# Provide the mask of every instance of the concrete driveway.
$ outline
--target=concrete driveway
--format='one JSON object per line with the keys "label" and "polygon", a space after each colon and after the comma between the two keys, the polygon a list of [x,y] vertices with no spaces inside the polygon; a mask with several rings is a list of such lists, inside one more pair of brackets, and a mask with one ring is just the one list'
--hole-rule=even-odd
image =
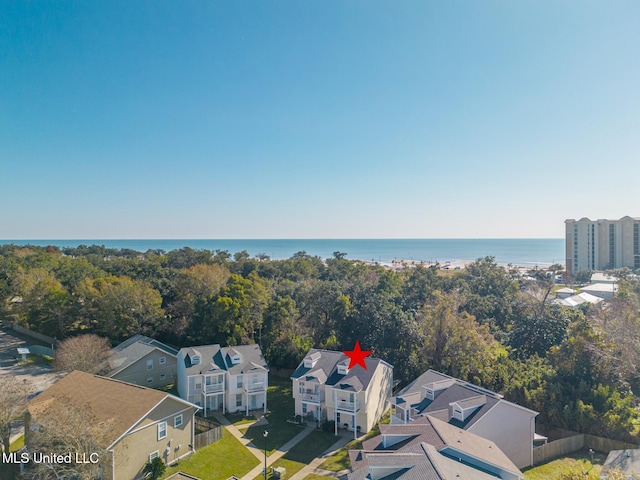
{"label": "concrete driveway", "polygon": [[29,384],[29,389],[32,393],[46,389],[58,380],[62,375],[53,372],[49,367],[41,365],[27,365],[21,366],[17,364],[16,360],[18,347],[27,347],[31,345],[41,344],[41,342],[17,334],[10,329],[2,328],[0,331],[0,375],[13,375]]}

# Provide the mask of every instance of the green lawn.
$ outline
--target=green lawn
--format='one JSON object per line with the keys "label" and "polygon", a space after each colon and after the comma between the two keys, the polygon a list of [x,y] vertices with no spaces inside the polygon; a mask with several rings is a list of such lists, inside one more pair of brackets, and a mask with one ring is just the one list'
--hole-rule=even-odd
{"label": "green lawn", "polygon": [[25,362],[19,360],[18,365],[22,366],[29,365],[37,365],[46,366],[50,367],[53,362],[53,358],[46,355],[28,354]]}
{"label": "green lawn", "polygon": [[163,479],[179,471],[198,477],[204,480],[224,480],[233,475],[241,477],[247,473],[259,463],[258,459],[253,456],[246,448],[224,428],[222,438],[218,441],[197,451],[188,458],[167,469]]}
{"label": "green lawn", "polygon": [[16,439],[12,444],[11,442],[10,449],[9,447],[10,452],[17,451],[24,447],[24,435],[22,435]]}
{"label": "green lawn", "polygon": [[336,472],[350,468],[350,463],[348,451],[354,449],[362,449],[362,441],[363,441],[380,434],[379,426],[377,424],[364,438],[361,442],[360,440],[352,440],[343,447],[337,450],[335,454],[328,458],[321,464],[319,468]]}
{"label": "green lawn", "polygon": [[331,478],[333,477],[328,477],[315,474],[310,474],[303,478],[305,479],[302,480],[326,480],[327,478]]}
{"label": "green lawn", "polygon": [[[272,464],[271,467],[284,467],[287,471],[286,477],[287,479],[307,465],[314,459],[320,455],[328,448],[340,439],[331,433],[319,431],[314,431],[306,437],[282,457]],[[261,475],[255,478],[259,480],[264,477]]]}
{"label": "green lawn", "polygon": [[591,463],[590,454],[586,451],[582,450],[574,453],[570,456],[558,458],[544,464],[529,469],[523,472],[526,480],[559,480],[561,475],[566,472],[572,467],[579,465],[581,470],[585,472],[592,471],[598,474],[606,457],[605,455],[596,452]]}
{"label": "green lawn", "polygon": [[250,440],[258,448],[263,450],[265,447],[264,431],[268,430],[268,435],[266,443],[267,447],[267,454],[270,455],[292,438],[302,431],[301,427],[286,422],[287,418],[291,417],[294,411],[294,402],[292,394],[292,385],[291,380],[278,377],[270,377],[269,380],[267,409],[270,411],[265,415],[269,423],[268,425],[257,426],[248,428],[244,436]]}
{"label": "green lawn", "polygon": [[243,414],[239,414],[224,414],[228,421],[237,427],[242,428],[248,424],[256,422],[258,420],[254,417],[247,417]]}

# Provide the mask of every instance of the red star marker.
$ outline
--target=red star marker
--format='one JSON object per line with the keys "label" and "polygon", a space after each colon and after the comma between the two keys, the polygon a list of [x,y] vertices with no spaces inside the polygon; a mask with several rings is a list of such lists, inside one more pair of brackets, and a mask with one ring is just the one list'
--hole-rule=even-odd
{"label": "red star marker", "polygon": [[356,365],[360,365],[366,370],[367,368],[364,359],[372,353],[372,351],[362,351],[358,340],[356,340],[354,348],[352,351],[343,351],[342,353],[349,357],[350,359],[349,369]]}

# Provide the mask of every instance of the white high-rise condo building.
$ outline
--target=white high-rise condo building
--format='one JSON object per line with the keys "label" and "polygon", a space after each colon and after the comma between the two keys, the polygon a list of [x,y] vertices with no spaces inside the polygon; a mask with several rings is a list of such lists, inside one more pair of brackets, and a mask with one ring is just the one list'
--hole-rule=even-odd
{"label": "white high-rise condo building", "polygon": [[640,269],[640,218],[626,216],[618,220],[611,220],[605,219],[591,220],[585,217],[579,220],[569,219],[565,220],[566,232],[566,272],[571,276],[582,270],[602,270],[627,267],[633,270]]}

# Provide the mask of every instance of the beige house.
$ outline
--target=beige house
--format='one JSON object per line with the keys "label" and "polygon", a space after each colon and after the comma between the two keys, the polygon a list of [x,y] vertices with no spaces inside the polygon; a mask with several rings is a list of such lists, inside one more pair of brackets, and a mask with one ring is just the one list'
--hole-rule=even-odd
{"label": "beige house", "polygon": [[78,371],[73,371],[27,404],[32,424],[47,428],[65,429],[65,424],[58,425],[48,413],[55,412],[56,405],[70,405],[83,413],[94,424],[85,428],[97,428],[102,434],[95,437],[96,444],[103,450],[104,477],[116,480],[140,479],[146,463],[157,457],[169,465],[192,453],[194,442],[194,415],[198,407],[170,394],[148,388]]}
{"label": "beige house", "polygon": [[175,383],[177,372],[177,357],[178,351],[167,345],[154,339],[138,334],[126,340],[114,348],[108,360],[110,370],[106,376],[134,384],[155,388]]}
{"label": "beige house", "polygon": [[349,358],[341,352],[311,349],[292,375],[295,414],[319,422],[327,420],[335,422],[335,433],[340,427],[354,432],[354,438],[360,433],[369,432],[386,410],[391,393],[393,381],[393,367],[382,360],[369,357],[365,359],[366,369],[358,365],[349,369]]}

